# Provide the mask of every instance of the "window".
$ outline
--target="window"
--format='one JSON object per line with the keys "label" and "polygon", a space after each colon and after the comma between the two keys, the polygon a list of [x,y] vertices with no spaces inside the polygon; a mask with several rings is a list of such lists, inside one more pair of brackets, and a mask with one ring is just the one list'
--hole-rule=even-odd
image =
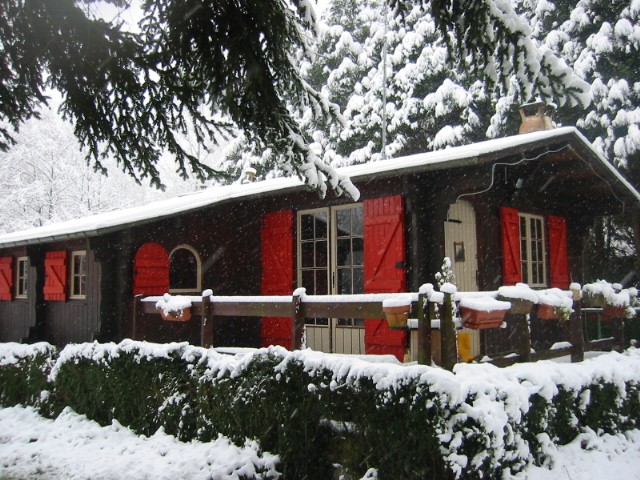
{"label": "window", "polygon": [[170,265],[169,270],[170,292],[173,293],[201,292],[201,263],[198,253],[190,245],[178,245],[170,254]]}
{"label": "window", "polygon": [[70,299],[82,299],[86,298],[86,280],[87,272],[86,251],[74,251],[71,256],[71,284]]}
{"label": "window", "polygon": [[518,213],[519,223],[520,259],[522,274],[522,281],[533,287],[543,287],[547,285],[546,268],[546,253],[544,223],[544,218],[540,216]]}
{"label": "window", "polygon": [[16,280],[16,298],[26,298],[28,289],[28,268],[29,266],[28,257],[17,257]]}

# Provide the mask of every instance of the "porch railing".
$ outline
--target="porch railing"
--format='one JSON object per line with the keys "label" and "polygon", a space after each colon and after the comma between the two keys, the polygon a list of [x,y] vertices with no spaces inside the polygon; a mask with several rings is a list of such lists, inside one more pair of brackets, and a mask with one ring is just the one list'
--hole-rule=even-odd
{"label": "porch railing", "polygon": [[[417,320],[417,363],[428,364],[432,363],[432,324],[439,319],[440,343],[436,348],[440,351],[440,363],[445,368],[451,369],[458,360],[456,345],[456,331],[448,309],[440,308],[440,314],[436,314],[436,304],[429,301],[427,295],[417,293],[336,295],[312,295],[298,294],[283,296],[214,296],[207,293],[202,296],[191,296],[191,316],[200,317],[200,344],[208,348],[215,343],[214,332],[216,317],[286,317],[291,319],[291,340],[290,349],[300,349],[303,345],[305,318],[357,318],[384,319],[383,300],[396,297],[411,298],[411,316]],[[532,352],[529,325],[525,314],[507,314],[507,321],[513,330],[511,354],[489,360],[490,363],[503,366],[523,361],[532,361],[570,355],[573,362],[583,360],[585,351],[625,348],[624,318],[614,319],[611,323],[612,337],[586,340],[583,325],[583,311],[597,313],[602,309],[583,309],[580,299],[573,303],[573,312],[567,321],[565,331],[567,346],[539,352]],[[147,297],[137,296],[134,303],[132,337],[136,338],[137,325],[144,316],[160,315],[155,305],[162,297],[153,296]],[[451,294],[444,293],[444,304],[454,301]]]}

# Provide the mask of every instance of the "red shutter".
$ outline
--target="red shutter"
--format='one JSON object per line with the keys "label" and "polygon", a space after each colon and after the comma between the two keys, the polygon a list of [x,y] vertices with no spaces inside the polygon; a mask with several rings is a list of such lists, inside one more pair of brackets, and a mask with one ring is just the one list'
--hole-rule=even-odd
{"label": "red shutter", "polygon": [[168,292],[170,287],[169,276],[169,255],[162,245],[154,242],[149,242],[142,245],[136,253],[134,260],[134,268],[133,291],[134,295],[162,295]]}
{"label": "red shutter", "polygon": [[13,300],[13,257],[0,257],[0,300]]}
{"label": "red shutter", "polygon": [[[262,266],[261,295],[292,295],[294,273],[293,256],[293,211],[287,210],[266,214],[264,218],[261,233],[261,260]],[[291,319],[287,317],[264,317],[261,322],[261,332],[262,346],[280,345],[291,349],[292,337],[292,330]]]}
{"label": "red shutter", "polygon": [[517,210],[509,207],[500,207],[501,230],[502,244],[502,257],[503,285],[514,285],[522,280],[522,274],[519,233],[519,218]]}
{"label": "red shutter", "polygon": [[67,251],[53,251],[51,252],[46,252],[45,259],[45,272],[44,299],[48,301],[65,301],[67,297]]}
{"label": "red shutter", "polygon": [[568,267],[567,244],[567,227],[565,218],[556,216],[549,216],[547,219],[548,227],[549,249],[549,272],[550,286],[558,288],[567,289],[570,282]]}
{"label": "red shutter", "polygon": [[[405,240],[403,198],[399,196],[395,196],[364,201],[364,285],[365,293],[391,293],[402,292],[406,289],[405,266]],[[365,350],[367,354],[394,354],[401,362],[404,358],[406,335],[403,331],[390,330],[386,320],[378,319],[365,319]]]}

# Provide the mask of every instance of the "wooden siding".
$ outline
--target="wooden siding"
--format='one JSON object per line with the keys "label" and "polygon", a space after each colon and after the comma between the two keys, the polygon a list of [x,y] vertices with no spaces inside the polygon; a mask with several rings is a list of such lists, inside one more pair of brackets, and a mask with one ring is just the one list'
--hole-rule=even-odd
{"label": "wooden siding", "polygon": [[[90,342],[95,339],[100,330],[100,318],[99,314],[100,298],[100,266],[95,260],[95,256],[91,250],[87,250],[87,259],[86,298],[81,300],[68,300],[64,302],[49,301],[44,304],[44,340],[56,345],[61,346],[69,343]],[[81,249],[81,245],[68,248],[69,252]],[[82,245],[86,249],[86,244]]]}
{"label": "wooden siding", "polygon": [[[27,340],[36,322],[34,305],[35,301],[36,268],[30,265],[28,275],[27,298],[14,299],[10,301],[0,301],[0,342],[22,342]],[[3,255],[12,256],[15,264],[15,259],[19,257],[27,256],[27,252],[25,248],[17,248],[3,251]],[[16,276],[15,267],[11,275]]]}

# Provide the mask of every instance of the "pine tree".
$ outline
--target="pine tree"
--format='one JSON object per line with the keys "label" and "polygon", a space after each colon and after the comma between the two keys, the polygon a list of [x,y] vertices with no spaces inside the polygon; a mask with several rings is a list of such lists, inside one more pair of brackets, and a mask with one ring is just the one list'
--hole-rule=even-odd
{"label": "pine tree", "polygon": [[[12,142],[11,130],[38,112],[36,107],[45,102],[45,87],[58,89],[63,95],[62,113],[75,124],[75,132],[99,169],[102,155],[113,155],[127,172],[139,179],[146,178],[156,185],[161,184],[155,162],[165,150],[175,156],[179,171],[186,176],[190,170],[202,180],[218,174],[181,146],[178,135],[191,131],[201,143],[237,127],[257,151],[271,151],[278,171],[295,173],[323,195],[329,188],[356,198],[358,194],[349,180],[339,175],[326,159],[321,159],[297,119],[312,116],[315,122],[322,117],[339,119],[337,109],[303,79],[299,72],[300,59],[312,53],[308,40],[315,32],[316,23],[308,0],[240,0],[232,2],[189,0],[144,0],[140,32],[127,31],[122,24],[91,17],[81,8],[93,0],[12,0],[4,3],[0,17],[0,120],[10,124],[0,128],[0,148],[8,148]],[[540,92],[561,102],[583,100],[584,86],[575,80],[559,59],[531,42],[529,26],[518,17],[508,2],[493,0],[437,0],[417,2],[432,18],[451,55],[473,76],[485,78],[490,84],[505,84],[515,75],[526,93]],[[410,17],[415,6],[412,0],[389,0],[393,9]],[[374,42],[380,39],[380,30],[373,32]],[[109,0],[121,6],[124,0]]]}

